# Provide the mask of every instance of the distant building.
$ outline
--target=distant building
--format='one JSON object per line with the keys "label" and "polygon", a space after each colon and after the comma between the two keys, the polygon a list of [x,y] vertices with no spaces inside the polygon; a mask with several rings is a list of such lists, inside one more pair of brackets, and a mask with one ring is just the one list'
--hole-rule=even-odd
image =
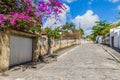
{"label": "distant building", "polygon": [[99,35],[96,37],[96,43],[102,44],[100,43],[102,43],[102,39],[103,37]]}
{"label": "distant building", "polygon": [[102,43],[106,45],[110,45],[110,35],[106,35],[108,36],[103,37]]}

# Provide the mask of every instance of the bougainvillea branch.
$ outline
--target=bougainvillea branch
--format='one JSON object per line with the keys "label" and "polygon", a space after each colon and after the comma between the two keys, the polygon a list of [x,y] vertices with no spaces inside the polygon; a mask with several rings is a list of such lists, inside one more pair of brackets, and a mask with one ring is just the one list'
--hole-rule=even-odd
{"label": "bougainvillea branch", "polygon": [[[57,15],[61,13],[62,13],[62,9],[66,9],[64,5],[58,0],[49,0],[46,2],[43,0],[38,0],[38,1],[34,3],[33,0],[16,0],[18,1],[14,0],[1,0],[0,3],[1,7],[0,5],[0,8],[4,8],[2,9],[4,10],[0,12],[0,26],[3,28],[12,28],[14,29],[27,30],[25,29],[29,30],[30,28],[34,28],[39,26],[40,27],[42,26],[43,20],[44,20],[53,15]],[[7,13],[3,11],[7,10],[9,11]],[[8,6],[9,7],[4,7],[4,6]],[[12,4],[12,8],[11,6]],[[10,5],[7,5],[8,4]]]}

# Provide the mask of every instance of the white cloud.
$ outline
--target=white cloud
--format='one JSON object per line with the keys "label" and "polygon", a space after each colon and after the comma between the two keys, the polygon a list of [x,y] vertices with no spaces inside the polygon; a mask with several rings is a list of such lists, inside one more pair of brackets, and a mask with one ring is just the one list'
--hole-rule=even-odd
{"label": "white cloud", "polygon": [[99,16],[97,14],[93,14],[95,13],[91,10],[88,10],[85,14],[81,16],[79,15],[72,20],[78,28],[79,26],[85,30],[91,29],[96,23],[94,22],[99,21]]}
{"label": "white cloud", "polygon": [[66,10],[64,11],[63,9],[63,11],[60,15],[59,13],[60,19],[60,20],[64,25],[65,21],[66,23],[67,13],[70,12],[70,7],[68,5],[64,4],[66,6]]}
{"label": "white cloud", "polygon": [[92,32],[92,30],[85,30],[85,35],[90,35]]}
{"label": "white cloud", "polygon": [[120,5],[116,8],[119,10],[120,10]]}
{"label": "white cloud", "polygon": [[120,0],[107,0],[110,2],[115,3],[120,1]]}
{"label": "white cloud", "polygon": [[62,10],[62,12],[63,13],[59,14],[59,21],[56,21],[55,17],[53,16],[51,16],[51,17],[47,19],[46,24],[45,22],[44,27],[49,27],[53,25],[55,23],[57,23],[53,26],[60,26],[65,23],[66,23],[67,13],[70,12],[70,7],[68,5],[64,4],[62,5],[65,5],[66,9],[67,10]]}

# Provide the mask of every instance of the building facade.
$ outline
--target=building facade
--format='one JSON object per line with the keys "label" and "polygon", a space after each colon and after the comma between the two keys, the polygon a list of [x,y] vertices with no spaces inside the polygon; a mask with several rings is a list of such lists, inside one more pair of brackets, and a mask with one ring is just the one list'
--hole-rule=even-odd
{"label": "building facade", "polygon": [[111,47],[120,48],[120,27],[115,28],[111,29],[110,30],[110,45]]}

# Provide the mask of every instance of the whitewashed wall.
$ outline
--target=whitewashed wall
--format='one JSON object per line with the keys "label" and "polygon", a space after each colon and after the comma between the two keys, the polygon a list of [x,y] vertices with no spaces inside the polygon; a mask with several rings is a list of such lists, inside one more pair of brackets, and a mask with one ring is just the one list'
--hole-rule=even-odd
{"label": "whitewashed wall", "polygon": [[112,29],[110,29],[110,46],[112,46],[112,38],[114,35],[114,28]]}
{"label": "whitewashed wall", "polygon": [[118,27],[116,28],[110,29],[110,46],[112,46],[112,37],[114,37],[114,47],[119,48],[120,48],[120,39],[119,41],[120,37],[120,27]]}
{"label": "whitewashed wall", "polygon": [[118,36],[119,32],[115,32],[117,33],[114,33],[114,47],[118,48],[119,45],[118,44],[119,40],[118,42],[119,38],[119,34]]}

